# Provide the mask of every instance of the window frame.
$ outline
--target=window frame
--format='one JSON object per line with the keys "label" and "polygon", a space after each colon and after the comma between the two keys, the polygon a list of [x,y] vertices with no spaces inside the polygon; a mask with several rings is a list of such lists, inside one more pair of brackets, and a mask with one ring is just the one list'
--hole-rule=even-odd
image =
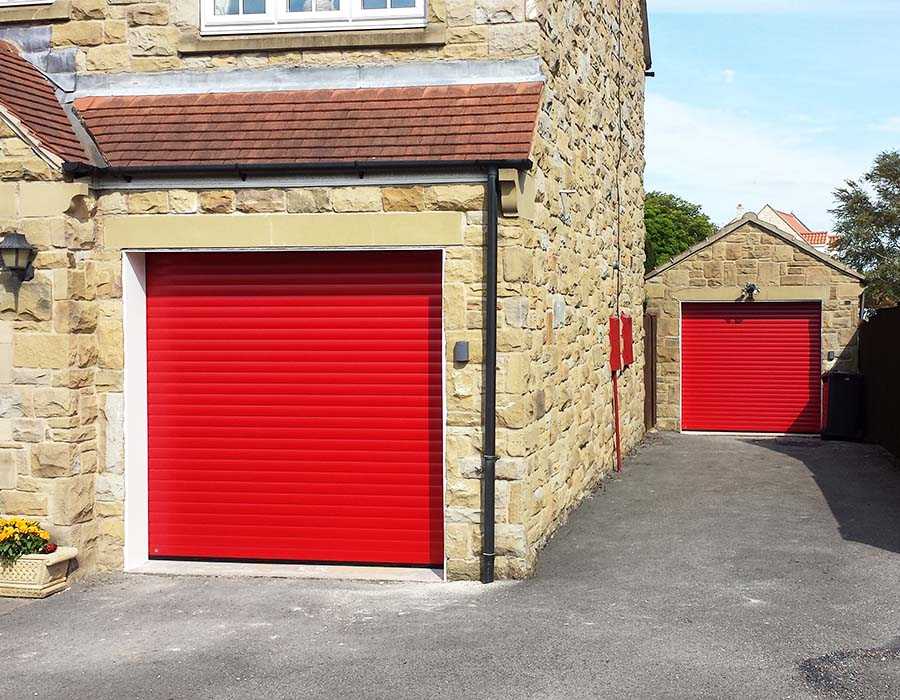
{"label": "window frame", "polygon": [[253,34],[294,33],[399,28],[421,28],[427,25],[427,0],[415,0],[412,8],[362,10],[362,0],[341,0],[342,10],[336,11],[290,12],[287,8],[287,0],[266,0],[266,13],[253,15],[214,15],[215,0],[201,0],[200,32],[202,36]]}
{"label": "window frame", "polygon": [[41,5],[41,6],[54,4],[58,0],[0,0],[0,9],[15,7],[21,7]]}

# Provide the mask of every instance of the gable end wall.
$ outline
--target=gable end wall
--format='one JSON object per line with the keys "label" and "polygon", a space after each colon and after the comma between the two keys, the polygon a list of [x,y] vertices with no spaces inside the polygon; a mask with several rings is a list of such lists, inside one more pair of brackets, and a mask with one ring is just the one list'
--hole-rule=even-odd
{"label": "gable end wall", "polygon": [[[822,301],[822,330],[823,370],[856,371],[858,364],[858,321],[863,283],[751,223],[747,223],[725,237],[650,279],[647,284],[648,311],[658,314],[658,427],[667,430],[680,430],[680,303],[684,301],[736,301],[745,285],[751,282],[761,286],[760,301],[791,300]],[[828,352],[833,350],[836,359],[831,363],[827,360]]]}

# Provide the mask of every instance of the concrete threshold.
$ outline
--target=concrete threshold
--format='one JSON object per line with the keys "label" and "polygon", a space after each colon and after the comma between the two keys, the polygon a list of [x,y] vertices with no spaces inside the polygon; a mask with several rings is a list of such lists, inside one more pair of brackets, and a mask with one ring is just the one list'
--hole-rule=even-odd
{"label": "concrete threshold", "polygon": [[365,566],[248,563],[151,560],[137,567],[128,569],[127,573],[188,576],[244,577],[290,578],[301,579],[376,581],[383,582],[436,583],[443,582],[444,578],[442,569]]}

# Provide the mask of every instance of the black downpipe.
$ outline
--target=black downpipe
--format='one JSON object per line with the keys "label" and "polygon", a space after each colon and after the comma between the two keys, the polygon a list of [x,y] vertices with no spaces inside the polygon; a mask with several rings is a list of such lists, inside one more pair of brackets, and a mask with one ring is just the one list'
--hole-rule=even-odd
{"label": "black downpipe", "polygon": [[499,208],[498,169],[492,166],[488,171],[487,213],[485,251],[485,301],[484,374],[484,422],[482,476],[482,556],[481,580],[485,585],[494,581],[495,539],[495,478],[497,457],[496,452],[496,365],[497,343],[498,226]]}

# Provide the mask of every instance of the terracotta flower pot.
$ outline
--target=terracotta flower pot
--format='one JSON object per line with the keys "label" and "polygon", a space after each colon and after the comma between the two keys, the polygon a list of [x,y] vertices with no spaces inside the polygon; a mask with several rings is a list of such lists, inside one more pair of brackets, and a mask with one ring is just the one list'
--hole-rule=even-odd
{"label": "terracotta flower pot", "polygon": [[0,559],[0,596],[11,597],[43,598],[66,588],[69,562],[77,556],[77,549],[73,547],[59,547],[55,552],[48,554],[34,554],[22,556],[13,563]]}

